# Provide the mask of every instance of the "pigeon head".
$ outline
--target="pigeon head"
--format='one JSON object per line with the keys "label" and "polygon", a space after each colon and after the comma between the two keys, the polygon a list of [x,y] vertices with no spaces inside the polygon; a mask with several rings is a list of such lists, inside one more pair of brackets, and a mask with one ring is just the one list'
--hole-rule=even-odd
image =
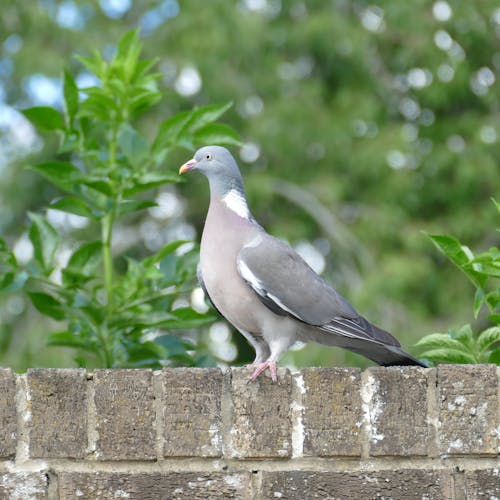
{"label": "pigeon head", "polygon": [[193,171],[198,171],[205,175],[209,181],[211,191],[212,195],[220,196],[224,196],[231,191],[236,191],[244,195],[244,190],[242,178],[237,164],[230,152],[226,148],[219,146],[206,146],[198,150],[192,159],[183,164],[180,169],[178,174],[182,174]]}

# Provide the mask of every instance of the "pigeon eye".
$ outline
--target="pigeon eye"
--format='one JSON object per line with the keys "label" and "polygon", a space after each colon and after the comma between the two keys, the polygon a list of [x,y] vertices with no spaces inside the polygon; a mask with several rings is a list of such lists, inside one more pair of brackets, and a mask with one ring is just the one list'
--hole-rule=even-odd
{"label": "pigeon eye", "polygon": [[204,157],[205,160],[211,160],[212,158],[212,154],[210,153],[206,153]]}

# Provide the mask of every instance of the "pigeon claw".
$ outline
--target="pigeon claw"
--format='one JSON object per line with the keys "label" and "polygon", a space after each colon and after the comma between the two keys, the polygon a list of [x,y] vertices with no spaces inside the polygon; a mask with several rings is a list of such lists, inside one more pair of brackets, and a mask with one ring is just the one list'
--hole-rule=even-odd
{"label": "pigeon claw", "polygon": [[277,382],[277,364],[275,360],[268,359],[267,361],[255,365],[256,368],[249,380],[249,382],[253,382],[267,369],[269,369],[271,376],[272,382]]}

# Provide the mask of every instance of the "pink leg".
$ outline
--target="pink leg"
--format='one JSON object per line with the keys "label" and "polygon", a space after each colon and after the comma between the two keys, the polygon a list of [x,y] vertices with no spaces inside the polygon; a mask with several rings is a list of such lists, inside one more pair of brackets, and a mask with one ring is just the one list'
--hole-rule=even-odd
{"label": "pink leg", "polygon": [[272,381],[277,382],[277,362],[271,359],[269,359],[263,363],[255,364],[256,368],[249,381],[250,382],[254,382],[268,367],[270,372]]}

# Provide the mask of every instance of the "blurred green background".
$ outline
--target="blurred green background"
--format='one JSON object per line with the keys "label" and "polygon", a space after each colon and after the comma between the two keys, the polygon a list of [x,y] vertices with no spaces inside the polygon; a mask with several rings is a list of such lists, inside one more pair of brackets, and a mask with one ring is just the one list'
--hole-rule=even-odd
{"label": "blurred green background", "polygon": [[[94,83],[73,55],[97,49],[111,55],[119,36],[140,25],[145,57],[159,57],[163,100],[138,123],[146,135],[172,113],[198,105],[233,101],[234,106],[222,119],[240,132],[245,145],[232,151],[239,160],[254,215],[268,231],[289,241],[313,267],[348,298],[363,315],[396,335],[408,349],[421,336],[472,321],[472,289],[463,276],[441,257],[421,231],[452,234],[479,251],[499,242],[499,234],[494,232],[496,214],[489,197],[499,197],[499,134],[500,8],[497,2],[390,0],[378,3],[343,0],[263,0],[159,1],[103,0],[99,1],[3,0],[0,19],[0,230],[21,262],[29,260],[31,250],[26,233],[27,213],[47,206],[58,193],[25,166],[54,156],[56,142],[38,135],[18,110],[33,105],[62,106],[60,75],[65,66],[75,75],[80,88]],[[199,239],[208,202],[208,188],[204,178],[192,176],[187,183],[149,194],[160,205],[117,231],[115,254],[133,251],[150,252],[177,238]],[[20,295],[0,295],[0,363],[21,370],[29,366],[74,366],[70,351],[45,347],[44,333],[54,329]],[[202,333],[220,363],[248,362],[254,355],[239,335],[220,321]],[[370,362],[344,351],[312,345],[291,351],[283,360],[288,366],[335,365],[367,366]],[[86,219],[51,210],[49,220],[64,233],[85,232]],[[191,156],[189,151],[177,151],[163,167],[174,171]],[[191,297],[199,305],[198,290]]]}

